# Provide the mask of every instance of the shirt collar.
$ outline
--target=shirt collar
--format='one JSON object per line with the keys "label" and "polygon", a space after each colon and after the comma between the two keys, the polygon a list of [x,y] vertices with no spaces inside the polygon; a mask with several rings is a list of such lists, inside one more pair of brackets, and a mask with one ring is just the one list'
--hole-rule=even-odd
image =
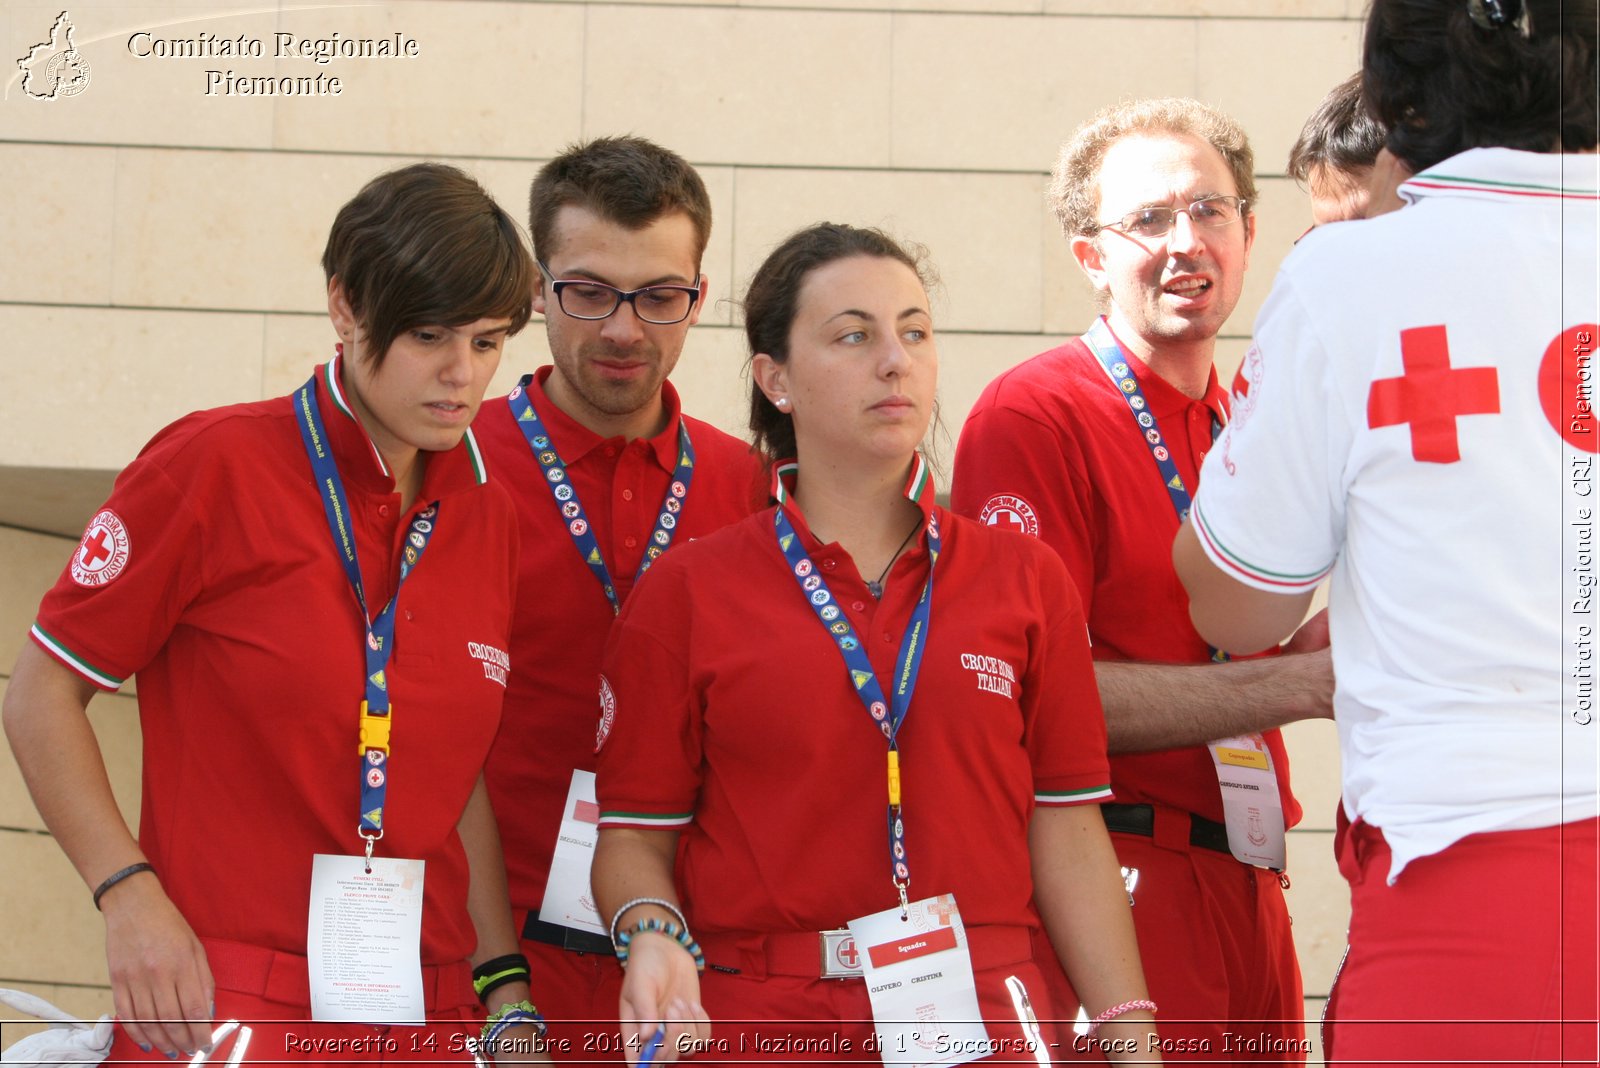
{"label": "shirt collar", "polygon": [[[343,358],[341,353],[321,366],[315,374],[319,403],[341,477],[369,492],[395,493],[394,480],[380,453],[354,412],[339,377]],[[486,464],[470,427],[458,446],[444,452],[429,452],[420,497],[426,500],[436,500],[487,481]]]}
{"label": "shirt collar", "polygon": [[1218,422],[1226,424],[1228,416],[1228,392],[1219,384],[1214,363],[1209,370],[1206,391],[1203,397],[1197,401],[1188,397],[1154,372],[1116,336],[1115,330],[1107,320],[1107,328],[1115,339],[1123,357],[1139,383],[1153,416],[1158,419],[1187,411],[1190,405],[1200,403],[1206,406]]}
{"label": "shirt collar", "polygon": [[[798,460],[791,458],[773,464],[770,497],[772,502],[784,508],[800,531],[811,541],[817,540],[805,522],[804,517],[793,498],[794,488],[799,472]],[[931,469],[919,450],[914,456],[901,492],[904,497],[916,504],[923,517],[923,531],[933,517],[937,502],[935,485]]]}
{"label": "shirt collar", "polygon": [[1534,153],[1503,148],[1476,148],[1454,155],[1415,175],[1400,185],[1398,195],[1409,203],[1442,196],[1508,201],[1565,200],[1600,200],[1600,156],[1589,154]]}
{"label": "shirt collar", "polygon": [[[566,465],[573,465],[598,448],[608,443],[626,445],[626,441],[620,436],[605,438],[586,427],[563,411],[549,399],[544,387],[555,367],[548,364],[525,378],[523,384],[526,393],[549,432],[557,453]],[[663,381],[661,394],[667,420],[662,432],[646,440],[647,444],[658,465],[669,473],[675,470],[679,456],[679,427],[682,417],[680,397],[670,381]]]}

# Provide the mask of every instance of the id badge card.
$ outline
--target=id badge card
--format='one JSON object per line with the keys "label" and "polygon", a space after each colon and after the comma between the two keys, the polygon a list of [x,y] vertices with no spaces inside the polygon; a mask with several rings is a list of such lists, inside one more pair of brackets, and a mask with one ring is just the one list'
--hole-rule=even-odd
{"label": "id badge card", "polygon": [[850,921],[848,927],[860,947],[862,972],[868,989],[880,1053],[885,1064],[911,1066],[960,1064],[990,1056],[994,1051],[981,1017],[966,935],[953,895],[947,894],[910,903],[906,920],[898,907]]}
{"label": "id badge card", "polygon": [[375,1023],[421,1023],[426,1017],[420,956],[425,861],[418,859],[372,857],[370,874],[364,857],[316,854],[313,862],[307,943],[312,1019],[317,1021]]}
{"label": "id badge card", "polygon": [[592,894],[590,872],[597,842],[599,810],[596,799],[596,775],[592,771],[574,770],[567,795],[538,919],[545,922],[602,935],[609,934],[598,913]]}
{"label": "id badge card", "polygon": [[1254,734],[1220,740],[1209,745],[1220,787],[1230,852],[1241,862],[1280,871],[1285,868],[1286,854],[1285,831],[1281,799],[1270,753],[1262,735]]}

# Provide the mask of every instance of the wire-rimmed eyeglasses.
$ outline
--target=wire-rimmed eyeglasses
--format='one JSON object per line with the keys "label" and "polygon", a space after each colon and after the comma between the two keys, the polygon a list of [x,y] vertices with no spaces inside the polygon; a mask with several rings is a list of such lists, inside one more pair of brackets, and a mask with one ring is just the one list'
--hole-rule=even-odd
{"label": "wire-rimmed eyeglasses", "polygon": [[1186,207],[1152,206],[1141,208],[1126,214],[1114,221],[1098,224],[1098,229],[1111,229],[1141,238],[1155,238],[1163,236],[1171,230],[1179,213],[1187,214],[1194,226],[1201,228],[1221,228],[1239,220],[1247,209],[1248,201],[1237,196],[1220,195],[1196,199]]}

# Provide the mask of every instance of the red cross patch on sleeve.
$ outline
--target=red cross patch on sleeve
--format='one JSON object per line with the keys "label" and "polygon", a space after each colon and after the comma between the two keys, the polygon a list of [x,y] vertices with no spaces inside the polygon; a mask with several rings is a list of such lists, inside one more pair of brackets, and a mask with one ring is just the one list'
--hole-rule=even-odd
{"label": "red cross patch on sleeve", "polygon": [[104,509],[91,520],[86,529],[79,548],[71,559],[70,574],[74,581],[83,587],[94,588],[104,586],[115,580],[125,568],[130,556],[131,542],[127,529],[120,517],[111,509]]}
{"label": "red cross patch on sleeve", "polygon": [[1037,512],[1027,500],[1018,496],[1006,494],[996,494],[986,501],[978,516],[979,521],[987,525],[1015,531],[1032,536],[1039,536],[1039,524]]}

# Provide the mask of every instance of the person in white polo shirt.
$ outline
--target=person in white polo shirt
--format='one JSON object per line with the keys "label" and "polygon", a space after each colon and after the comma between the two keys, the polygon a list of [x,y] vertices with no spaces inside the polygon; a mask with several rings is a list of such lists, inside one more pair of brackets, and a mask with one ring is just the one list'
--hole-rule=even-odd
{"label": "person in white polo shirt", "polygon": [[1344,799],[1336,851],[1352,891],[1351,945],[1330,999],[1324,1037],[1330,1063],[1596,1063],[1597,963],[1595,641],[1595,459],[1600,437],[1588,383],[1597,326],[1596,2],[1591,0],[1375,0],[1365,32],[1365,100],[1389,131],[1386,149],[1415,174],[1398,189],[1405,208],[1355,227],[1319,228],[1290,254],[1260,315],[1244,371],[1252,386],[1206,464],[1194,508],[1173,549],[1198,631],[1224,649],[1256,649],[1291,632],[1320,580],[1328,574]]}

